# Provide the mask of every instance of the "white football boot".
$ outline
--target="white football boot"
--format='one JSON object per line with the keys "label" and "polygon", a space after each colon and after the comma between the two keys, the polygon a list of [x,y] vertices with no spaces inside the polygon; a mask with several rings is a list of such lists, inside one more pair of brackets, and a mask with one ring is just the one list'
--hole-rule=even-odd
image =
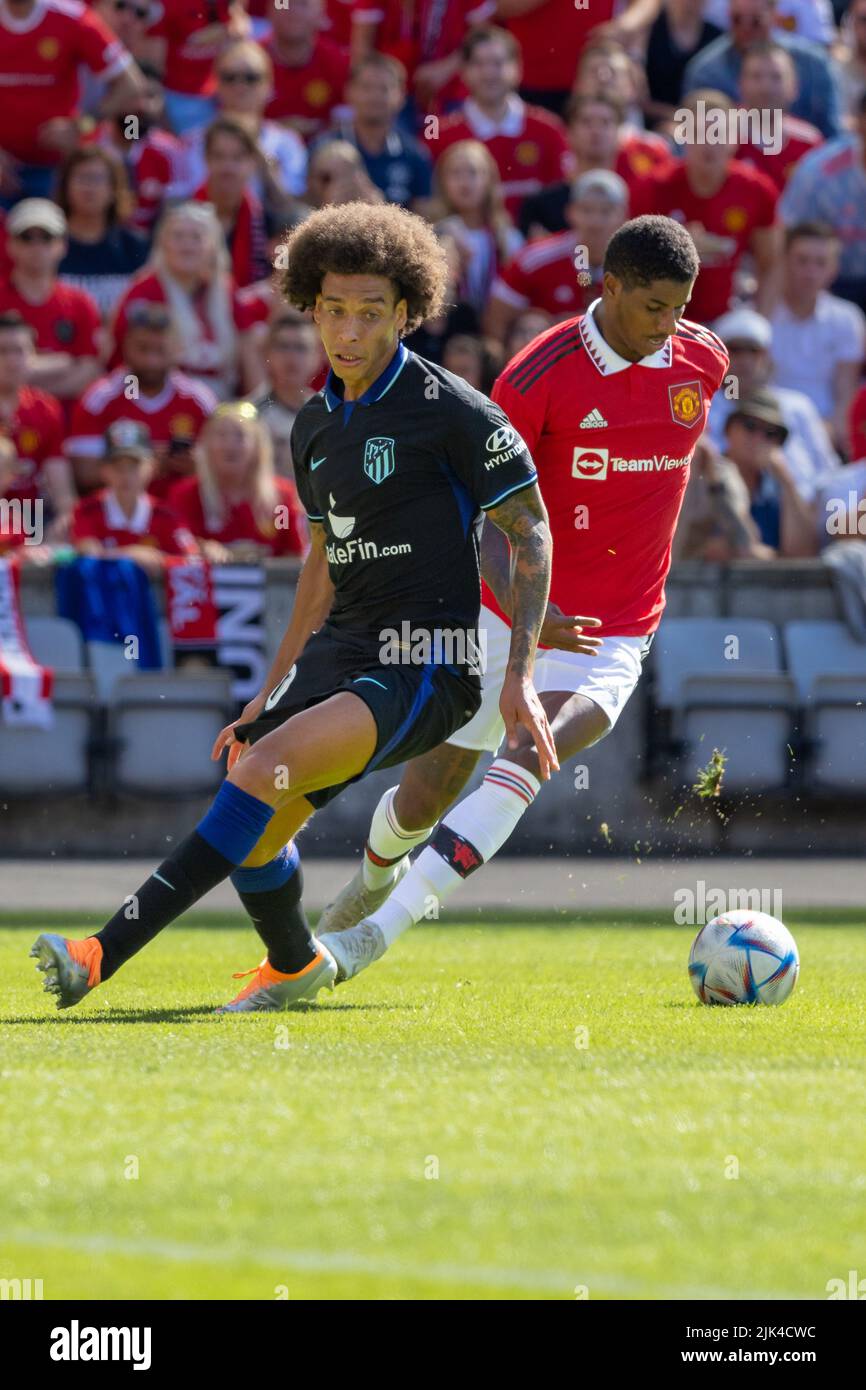
{"label": "white football boot", "polygon": [[383,955],[388,948],[381,930],[373,921],[365,920],[356,925],[323,937],[316,936],[316,940],[335,961],[337,968],[335,983],[340,983],[352,978]]}
{"label": "white football boot", "polygon": [[397,864],[395,876],[381,888],[368,888],[364,883],[362,865],[333,901],[325,908],[317,925],[316,935],[341,933],[355,926],[378,909],[411,868],[410,857],[407,853]]}

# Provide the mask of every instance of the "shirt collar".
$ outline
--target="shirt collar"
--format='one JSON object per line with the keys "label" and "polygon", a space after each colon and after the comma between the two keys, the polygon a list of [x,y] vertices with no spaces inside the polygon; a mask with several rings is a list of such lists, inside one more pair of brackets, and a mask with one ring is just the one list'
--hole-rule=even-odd
{"label": "shirt collar", "polygon": [[467,98],[464,102],[464,115],[474,134],[481,140],[489,140],[498,135],[516,138],[523,134],[525,119],[525,104],[516,93],[511,93],[507,98],[505,115],[498,123],[485,114],[472,98]]}
{"label": "shirt collar", "polygon": [[603,376],[611,375],[635,366],[655,368],[669,368],[672,363],[672,344],[670,336],[659,350],[651,355],[642,358],[636,363],[623,358],[613,349],[603,336],[595,320],[595,312],[601,301],[600,296],[592,302],[580,321],[580,333],[584,346],[597,369]]}
{"label": "shirt collar", "polygon": [[[374,404],[388,391],[403,369],[409,355],[408,349],[400,342],[395,353],[381,374],[358,399],[347,403],[352,406]],[[343,393],[344,388],[343,383],[330,369],[324,387],[324,396],[329,413],[345,403]]]}
{"label": "shirt collar", "polygon": [[110,530],[123,530],[139,535],[145,534],[149,525],[152,509],[152,501],[146,493],[138,499],[132,518],[128,518],[121,508],[114,494],[110,491],[106,491],[103,498],[103,505],[106,524]]}

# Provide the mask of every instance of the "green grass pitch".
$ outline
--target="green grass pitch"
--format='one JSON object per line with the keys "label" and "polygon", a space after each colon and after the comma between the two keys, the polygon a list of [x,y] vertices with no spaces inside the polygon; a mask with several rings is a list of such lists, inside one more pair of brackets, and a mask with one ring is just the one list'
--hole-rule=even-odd
{"label": "green grass pitch", "polygon": [[[218,919],[170,929],[119,976],[72,1012],[57,1013],[26,953],[46,919],[0,930],[3,993],[0,1017],[0,1277],[42,1279],[45,1298],[433,1299],[826,1298],[827,1280],[866,1273],[866,1130],[863,1123],[866,932],[851,913],[791,919],[802,955],[801,982],[782,1008],[704,1008],[694,998],[685,969],[692,932],[638,916],[628,926],[600,916],[575,924],[498,921],[491,914],[460,925],[427,924],[407,936],[382,963],[313,1005],[287,1014],[218,1018],[209,1011],[239,988],[229,976],[258,960],[253,934]],[[80,914],[65,921],[76,935],[91,924]]]}

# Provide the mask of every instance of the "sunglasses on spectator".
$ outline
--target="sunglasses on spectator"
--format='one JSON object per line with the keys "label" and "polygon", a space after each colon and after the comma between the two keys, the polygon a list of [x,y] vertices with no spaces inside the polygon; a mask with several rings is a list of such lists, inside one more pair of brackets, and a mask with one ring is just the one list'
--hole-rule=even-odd
{"label": "sunglasses on spectator", "polygon": [[787,437],[787,432],[781,428],[750,417],[742,416],[740,421],[749,433],[762,435],[769,441],[779,444],[783,444]]}
{"label": "sunglasses on spectator", "polygon": [[219,73],[219,80],[227,84],[244,84],[250,86],[255,85],[263,80],[264,74],[260,72],[255,72],[248,70],[227,70]]}
{"label": "sunglasses on spectator", "polygon": [[157,307],[140,303],[132,303],[127,312],[127,322],[130,327],[145,327],[157,330],[168,330],[171,326],[171,314]]}
{"label": "sunglasses on spectator", "polygon": [[31,228],[23,231],[17,234],[15,239],[27,244],[41,243],[46,244],[58,239],[53,233],[41,228]]}
{"label": "sunglasses on spectator", "polygon": [[114,0],[113,8],[117,13],[131,12],[139,19],[143,21],[148,19],[150,12],[150,6],[141,6],[130,3],[130,0]]}

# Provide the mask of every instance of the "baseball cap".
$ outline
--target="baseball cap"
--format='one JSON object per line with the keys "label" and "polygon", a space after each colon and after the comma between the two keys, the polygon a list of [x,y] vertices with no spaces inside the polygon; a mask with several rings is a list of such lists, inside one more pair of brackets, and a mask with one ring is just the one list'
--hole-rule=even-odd
{"label": "baseball cap", "polygon": [[713,326],[713,330],[725,344],[737,342],[748,343],[761,348],[770,349],[772,342],[772,329],[768,320],[762,315],[747,306],[740,306],[721,316]]}
{"label": "baseball cap", "polygon": [[767,389],[758,389],[738,401],[728,417],[726,425],[738,418],[755,419],[781,430],[786,438],[789,432],[781,410],[778,398],[775,393]]}
{"label": "baseball cap", "polygon": [[570,190],[570,201],[574,202],[586,196],[600,194],[615,204],[622,205],[628,203],[629,193],[628,186],[620,176],[611,170],[595,169],[583,173],[573,180]]}
{"label": "baseball cap", "polygon": [[40,228],[56,236],[65,236],[67,232],[67,224],[65,216],[61,208],[49,199],[41,198],[27,198],[17,203],[8,214],[6,225],[8,234],[14,237],[31,228]]}
{"label": "baseball cap", "polygon": [[150,458],[153,453],[153,444],[149,430],[139,422],[127,419],[113,421],[104,432],[105,456],[108,460],[120,457],[129,457]]}

